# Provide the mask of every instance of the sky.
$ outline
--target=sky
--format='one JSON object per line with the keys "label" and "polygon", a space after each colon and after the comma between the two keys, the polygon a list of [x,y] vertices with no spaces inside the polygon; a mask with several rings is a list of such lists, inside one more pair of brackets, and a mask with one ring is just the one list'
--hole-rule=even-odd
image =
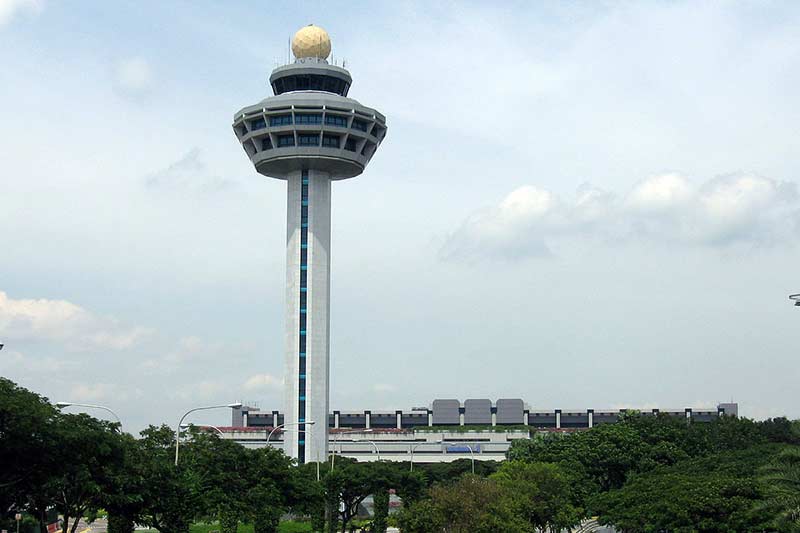
{"label": "sky", "polygon": [[[363,176],[333,185],[331,324],[331,409],[392,411],[427,404],[435,398],[522,398],[534,409],[715,407],[718,402],[736,401],[745,417],[798,417],[800,313],[786,297],[800,290],[800,96],[800,4],[793,2],[207,2],[0,0],[0,344],[0,374],[53,400],[98,404],[113,408],[128,431],[175,421],[190,407],[244,401],[267,410],[282,409],[286,184],[256,174],[230,128],[235,111],[269,96],[268,73],[287,61],[288,43],[296,29],[313,22],[330,32],[335,59],[345,59],[354,80],[349,96],[386,114],[389,133]],[[197,423],[230,424],[230,413],[220,410],[195,415]]]}

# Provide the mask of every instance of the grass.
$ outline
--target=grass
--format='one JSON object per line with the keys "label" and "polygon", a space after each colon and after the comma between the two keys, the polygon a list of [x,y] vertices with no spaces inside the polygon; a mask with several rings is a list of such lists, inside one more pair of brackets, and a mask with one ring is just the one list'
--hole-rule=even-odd
{"label": "grass", "polygon": [[[310,524],[306,522],[290,521],[285,521],[280,523],[278,530],[281,533],[311,533],[312,529]],[[213,523],[208,524],[204,523],[195,523],[190,528],[190,533],[208,533],[212,531],[219,531],[219,523]],[[253,533],[253,524],[240,524],[236,533]]]}

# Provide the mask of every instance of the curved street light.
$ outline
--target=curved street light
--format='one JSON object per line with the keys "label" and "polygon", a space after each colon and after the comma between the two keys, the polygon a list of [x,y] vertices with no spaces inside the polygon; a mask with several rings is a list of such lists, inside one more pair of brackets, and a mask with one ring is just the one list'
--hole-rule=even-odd
{"label": "curved street light", "polygon": [[[204,425],[202,426],[196,426],[200,429],[212,429],[219,433],[220,436],[224,438],[225,436],[224,432],[218,427],[213,425]],[[192,426],[190,425],[192,424],[182,424],[181,427],[182,430],[185,430]]]}
{"label": "curved street light", "polygon": [[411,445],[410,448],[410,471],[414,472],[413,471],[413,466],[414,450],[417,448],[421,446],[441,443],[441,441],[438,441],[434,442],[422,442],[415,445]]}
{"label": "curved street light", "polygon": [[107,407],[98,405],[70,402],[59,401],[55,405],[60,409],[72,406],[85,408],[98,409],[106,411],[112,415],[116,419],[119,424],[121,429],[122,424],[120,418],[114,411]]}
{"label": "curved street light", "polygon": [[795,302],[794,305],[796,306],[800,306],[800,294],[794,294],[789,296],[789,299]]}
{"label": "curved street light", "polygon": [[186,412],[180,419],[176,427],[175,438],[176,438],[175,461],[175,465],[178,466],[179,455],[180,433],[181,425],[186,417],[190,414],[197,411],[224,408],[238,409],[242,407],[242,402],[230,403],[232,404],[222,405],[207,406],[194,408]]}
{"label": "curved street light", "polygon": [[267,437],[266,442],[266,446],[269,447],[270,438],[277,430],[285,428],[286,426],[301,425],[301,424],[305,425],[309,425],[313,426],[315,423],[315,421],[309,421],[307,422],[291,422],[277,425],[270,431]]}
{"label": "curved street light", "polygon": [[437,441],[438,444],[442,444],[446,448],[458,446],[462,446],[466,445],[470,451],[471,457],[471,462],[472,474],[475,474],[475,458],[471,443],[449,443],[439,440],[441,441]]}
{"label": "curved street light", "polygon": [[[361,433],[370,433],[374,430],[368,427],[367,429],[352,430],[341,432],[336,433],[336,435],[341,435]],[[334,446],[334,453],[331,454],[331,472],[334,468],[335,454],[335,445],[338,441],[340,449],[339,454],[342,455],[342,447],[341,440],[337,439],[332,439]],[[355,442],[361,442],[359,441],[352,441]],[[379,452],[378,454],[380,459]]]}

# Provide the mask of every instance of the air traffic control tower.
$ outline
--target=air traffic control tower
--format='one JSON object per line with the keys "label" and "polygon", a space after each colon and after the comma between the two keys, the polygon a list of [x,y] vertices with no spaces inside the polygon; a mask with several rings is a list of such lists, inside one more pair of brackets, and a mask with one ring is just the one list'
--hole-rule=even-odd
{"label": "air traffic control tower", "polygon": [[331,187],[332,181],[358,176],[364,171],[387,132],[385,116],[347,96],[353,79],[346,69],[327,63],[332,46],[327,31],[310,24],[299,30],[292,40],[293,63],[276,68],[269,78],[274,94],[258,103],[244,108],[234,115],[233,130],[258,173],[287,181],[287,223],[285,353],[285,452],[300,462],[322,462],[327,460],[329,397]]}

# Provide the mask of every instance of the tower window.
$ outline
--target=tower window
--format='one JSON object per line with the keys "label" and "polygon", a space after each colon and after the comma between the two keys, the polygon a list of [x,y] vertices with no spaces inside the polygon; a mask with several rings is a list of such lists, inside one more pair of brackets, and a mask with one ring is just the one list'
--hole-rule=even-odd
{"label": "tower window", "polygon": [[294,135],[282,135],[278,137],[278,147],[287,147],[295,145]]}
{"label": "tower window", "polygon": [[356,119],[354,119],[352,125],[353,128],[356,129],[366,132],[367,130],[367,123],[363,121]]}
{"label": "tower window", "polygon": [[251,131],[253,130],[257,130],[262,129],[266,127],[266,122],[263,118],[259,118],[254,120],[250,122],[250,127]]}
{"label": "tower window", "polygon": [[340,137],[335,135],[323,135],[322,145],[327,147],[338,148],[340,147]]}
{"label": "tower window", "polygon": [[325,124],[329,125],[341,127],[347,127],[347,118],[342,116],[333,115],[327,114],[325,118]]}
{"label": "tower window", "polygon": [[298,136],[299,146],[319,146],[319,134],[307,135],[309,134],[302,134]]}
{"label": "tower window", "polygon": [[295,114],[295,124],[321,124],[322,120],[322,114]]}
{"label": "tower window", "polygon": [[262,141],[261,146],[262,150],[267,150],[272,149],[272,145],[271,141],[269,137],[266,137],[262,139]]}
{"label": "tower window", "polygon": [[270,126],[274,127],[277,126],[290,125],[293,123],[291,115],[281,115],[279,116],[273,116],[269,118]]}
{"label": "tower window", "polygon": [[345,144],[345,150],[352,151],[350,152],[355,152],[356,150],[356,142],[354,139],[348,138]]}

